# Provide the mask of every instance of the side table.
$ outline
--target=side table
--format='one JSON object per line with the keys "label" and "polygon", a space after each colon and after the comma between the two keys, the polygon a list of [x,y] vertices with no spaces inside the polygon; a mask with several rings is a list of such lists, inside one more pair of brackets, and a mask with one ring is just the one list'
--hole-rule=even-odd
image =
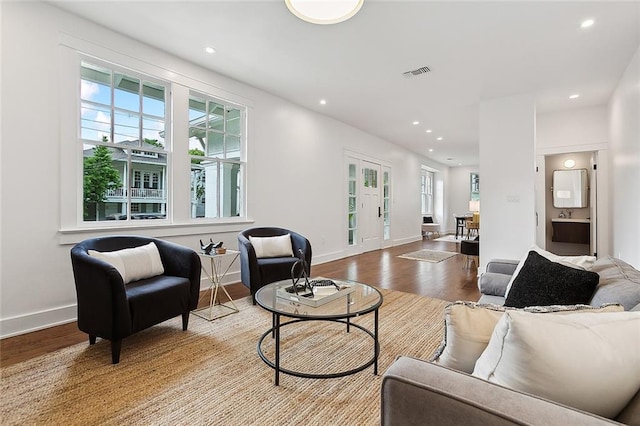
{"label": "side table", "polygon": [[[192,313],[197,316],[210,321],[235,313],[240,312],[233,300],[225,288],[221,283],[229,270],[239,256],[240,252],[236,250],[228,250],[223,254],[210,254],[198,253],[203,259],[209,258],[209,268],[205,267],[207,262],[202,261],[202,269],[207,276],[211,284],[209,288],[210,294],[210,301],[209,306],[194,310]],[[218,296],[219,290],[222,290],[229,300],[228,302],[221,303]],[[222,258],[228,258],[232,259],[223,271]],[[214,308],[227,308],[225,309],[216,309],[214,313]]]}

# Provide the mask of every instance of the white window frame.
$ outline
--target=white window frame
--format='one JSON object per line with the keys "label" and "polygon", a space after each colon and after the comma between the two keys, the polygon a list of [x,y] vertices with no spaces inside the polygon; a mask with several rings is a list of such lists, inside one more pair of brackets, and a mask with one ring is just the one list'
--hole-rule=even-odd
{"label": "white window frame", "polygon": [[[179,127],[188,127],[188,90],[195,90],[243,106],[247,109],[246,118],[246,134],[242,150],[246,164],[248,156],[249,137],[253,134],[253,100],[211,84],[186,63],[176,63],[177,68],[168,69],[163,67],[157,53],[137,50],[134,45],[122,44],[108,48],[68,34],[61,34],[58,40],[58,81],[60,129],[58,141],[60,154],[60,190],[58,239],[60,244],[72,244],[88,238],[122,232],[135,232],[139,234],[158,237],[196,235],[214,232],[238,232],[254,223],[247,213],[247,166],[242,171],[244,211],[241,217],[195,221],[191,219],[189,210],[190,198],[188,191],[174,191],[172,187],[182,188],[189,183],[190,170],[174,166],[185,163],[188,156],[186,139],[181,139]],[[83,192],[81,182],[82,168],[82,152],[77,146],[80,112],[80,68],[82,60],[89,62],[100,61],[171,83],[171,112],[174,137],[171,142],[172,167],[167,168],[165,189],[171,198],[172,205],[171,220],[134,221],[130,222],[120,221],[82,222],[82,202]]]}
{"label": "white window frame", "polygon": [[[216,173],[215,216],[195,217],[190,218],[194,221],[226,220],[236,216],[224,216],[222,200],[223,194],[221,190],[223,184],[223,173],[225,165],[238,165],[240,169],[240,189],[238,195],[238,207],[239,217],[245,217],[246,213],[246,183],[245,179],[246,173],[246,154],[247,114],[247,107],[239,104],[222,99],[207,93],[191,89],[189,92],[189,98],[196,97],[205,100],[207,106],[210,102],[222,105],[225,109],[230,107],[236,109],[240,112],[240,130],[239,134],[231,133],[226,130],[226,117],[224,121],[223,131],[206,128],[206,136],[208,144],[208,133],[210,132],[219,134],[223,136],[223,150],[221,156],[207,156],[206,151],[204,156],[189,155],[189,168],[192,159],[214,163],[216,164]],[[226,158],[228,153],[226,147],[226,135],[240,138],[239,155],[239,159],[230,159]],[[196,200],[202,197],[190,197],[191,199]],[[208,113],[208,108],[204,108]],[[190,184],[193,182],[190,178]]]}
{"label": "white window frame", "polygon": [[421,189],[421,209],[423,215],[434,215],[434,189],[435,173],[427,170],[422,169],[421,172],[421,181],[420,185]]}
{"label": "white window frame", "polygon": [[[81,152],[82,161],[78,167],[83,172],[84,157],[82,153],[85,145],[104,146],[128,151],[127,165],[125,169],[125,174],[122,178],[122,184],[125,188],[127,210],[125,222],[130,222],[134,220],[130,210],[133,203],[129,181],[134,162],[131,157],[143,157],[164,155],[166,159],[165,170],[169,171],[172,167],[171,160],[171,137],[172,133],[171,118],[171,83],[153,76],[133,70],[123,66],[109,63],[99,59],[80,55],[79,70],[84,63],[107,69],[112,73],[118,73],[139,79],[141,86],[145,81],[164,88],[164,143],[164,148],[156,148],[127,146],[114,142],[114,138],[116,124],[115,119],[115,112],[120,109],[115,105],[114,87],[110,85],[111,95],[110,107],[111,118],[108,141],[104,142],[82,138],[82,103],[85,102],[91,105],[91,101],[83,100],[80,92],[77,100],[80,107],[78,121],[78,145]],[[86,226],[99,227],[110,227],[109,221],[105,220],[88,221],[84,219],[84,200],[81,196],[78,203],[78,222]],[[140,97],[139,104],[138,142],[142,145],[144,129],[144,116],[156,117],[144,113],[142,106],[144,100]],[[167,197],[164,201],[165,219],[154,219],[154,221],[161,221],[170,222],[170,213],[172,209],[172,194],[166,190]],[[146,189],[151,188],[151,176],[149,171],[142,171],[141,188]],[[83,187],[83,176],[81,175],[78,182],[79,187]],[[82,76],[78,76],[78,86],[81,86]],[[136,219],[135,222],[148,221],[150,219]]]}

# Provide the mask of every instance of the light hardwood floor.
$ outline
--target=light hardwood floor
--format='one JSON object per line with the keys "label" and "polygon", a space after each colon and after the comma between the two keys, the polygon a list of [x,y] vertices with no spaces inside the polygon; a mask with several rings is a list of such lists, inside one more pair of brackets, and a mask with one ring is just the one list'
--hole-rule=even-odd
{"label": "light hardwood floor", "polygon": [[[453,257],[438,263],[425,262],[398,258],[399,255],[424,248],[428,249],[459,252],[460,243],[442,242],[424,239],[422,241],[371,252],[326,263],[312,266],[312,275],[354,280],[374,285],[380,288],[402,291],[449,301],[464,300],[476,300],[480,297],[477,285],[477,271],[475,263],[467,267],[465,257],[461,255]],[[2,366],[10,365],[81,342],[88,342],[88,336],[78,330],[75,322],[1,340],[0,341],[0,362]],[[234,299],[249,295],[249,291],[241,283],[225,286]],[[208,301],[209,295],[202,293],[200,303],[203,307]]]}

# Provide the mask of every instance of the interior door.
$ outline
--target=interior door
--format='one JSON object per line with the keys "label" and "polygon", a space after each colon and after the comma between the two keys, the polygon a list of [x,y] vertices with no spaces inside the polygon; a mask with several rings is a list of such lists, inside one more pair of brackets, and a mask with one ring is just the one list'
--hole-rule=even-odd
{"label": "interior door", "polygon": [[382,247],[382,215],[381,192],[382,181],[381,178],[381,165],[363,160],[362,165],[361,196],[361,246],[363,252],[379,249]]}
{"label": "interior door", "polygon": [[539,155],[536,159],[536,170],[534,186],[535,190],[536,227],[536,244],[541,248],[546,249],[547,237],[546,205],[546,199],[547,191],[545,191],[546,168],[545,163],[545,156]]}
{"label": "interior door", "polygon": [[592,160],[592,168],[590,176],[590,204],[589,202],[590,210],[590,254],[597,255],[597,243],[598,245],[597,236],[597,172],[596,159],[597,153],[594,153]]}

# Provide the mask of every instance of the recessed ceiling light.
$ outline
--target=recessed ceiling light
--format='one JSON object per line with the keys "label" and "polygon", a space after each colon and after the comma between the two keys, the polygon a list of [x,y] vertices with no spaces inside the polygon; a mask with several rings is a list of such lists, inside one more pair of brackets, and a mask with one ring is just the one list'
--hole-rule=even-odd
{"label": "recessed ceiling light", "polygon": [[205,50],[206,53],[211,54],[215,53],[216,52],[215,48],[211,47],[206,47]]}
{"label": "recessed ceiling light", "polygon": [[417,125],[421,123],[418,121],[413,121],[412,123],[413,125]]}
{"label": "recessed ceiling light", "polygon": [[578,94],[573,94],[569,96],[569,99],[575,99],[580,97],[580,95]]}
{"label": "recessed ceiling light", "polygon": [[326,105],[326,103],[327,103],[325,99],[322,99],[318,102],[322,105]]}
{"label": "recessed ceiling light", "polygon": [[427,129],[426,132],[427,133],[432,133],[432,130],[431,129]]}
{"label": "recessed ceiling light", "polygon": [[580,26],[582,27],[580,28],[587,28],[593,26],[594,22],[595,23],[594,19],[588,19],[583,21],[582,22]]}
{"label": "recessed ceiling light", "polygon": [[438,141],[443,140],[443,137],[437,137],[437,139]]}
{"label": "recessed ceiling light", "polygon": [[432,152],[433,152],[433,149],[430,149],[427,151]]}
{"label": "recessed ceiling light", "polygon": [[462,166],[462,163],[458,163],[458,166]]}

